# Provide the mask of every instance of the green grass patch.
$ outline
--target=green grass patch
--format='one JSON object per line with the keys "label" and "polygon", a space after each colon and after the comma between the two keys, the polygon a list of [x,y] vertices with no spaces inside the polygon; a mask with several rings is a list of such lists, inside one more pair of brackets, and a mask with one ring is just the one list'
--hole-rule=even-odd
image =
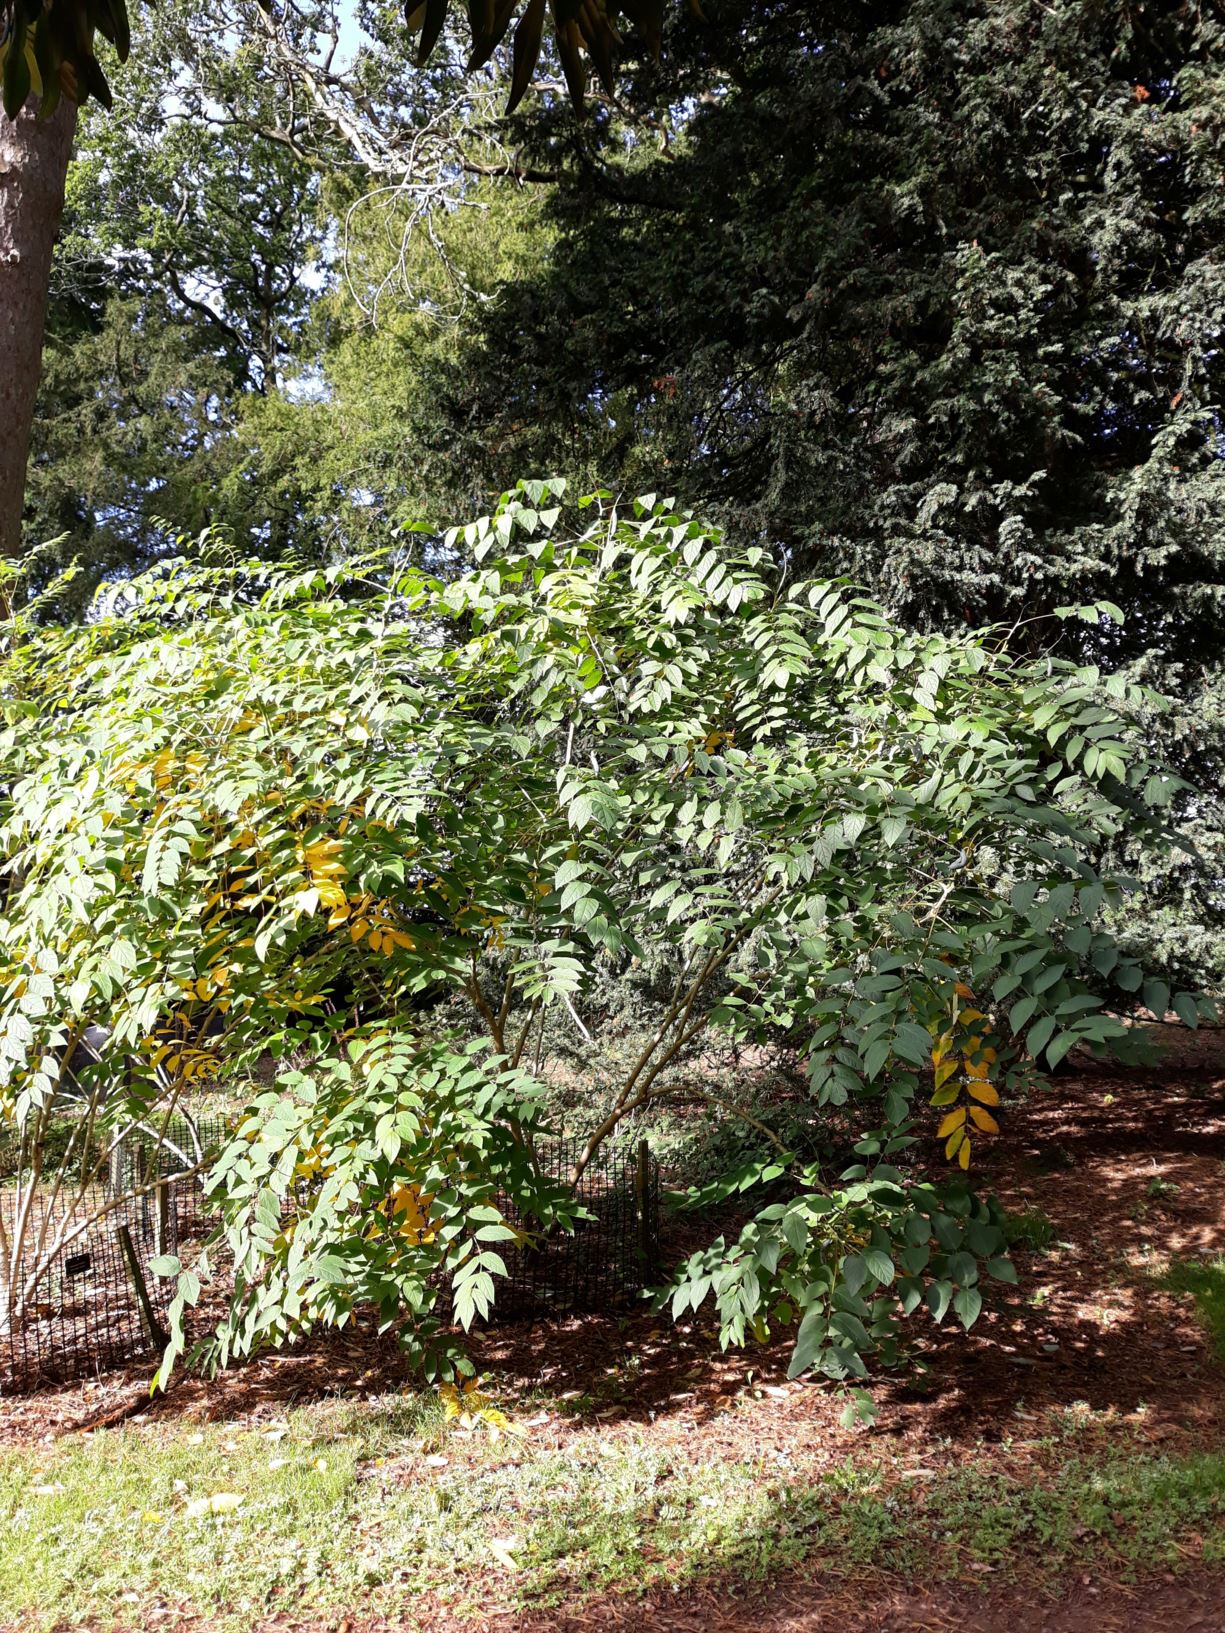
{"label": "green grass patch", "polygon": [[1211,1260],[1189,1260],[1175,1261],[1159,1283],[1169,1291],[1194,1296],[1198,1315],[1209,1334],[1218,1359],[1225,1365],[1225,1254]]}
{"label": "green grass patch", "polygon": [[959,1576],[975,1562],[998,1573],[1050,1577],[1087,1563],[1126,1575],[1179,1563],[1178,1542],[1196,1533],[1207,1561],[1225,1562],[1225,1454],[1210,1451],[1177,1459],[1118,1444],[1056,1462],[1057,1473],[1036,1481],[1025,1464],[904,1481],[876,1462],[853,1461],[806,1477],[757,1460],[688,1459],[652,1444],[646,1432],[610,1440],[591,1430],[559,1448],[506,1439],[462,1448],[446,1438],[435,1400],[405,1397],[359,1406],[320,1405],[294,1414],[269,1432],[222,1426],[120,1429],[0,1457],[0,1618],[36,1633],[85,1616],[136,1629],[159,1602],[186,1607],[235,1632],[284,1607],[302,1614],[354,1609],[394,1617],[422,1595],[475,1609],[492,1590],[502,1601],[548,1606],[607,1590],[631,1592],[710,1577],[751,1582],[818,1558],[823,1572],[891,1571],[927,1580]]}
{"label": "green grass patch", "polygon": [[1006,1243],[1011,1248],[1020,1247],[1035,1251],[1047,1251],[1055,1240],[1055,1225],[1041,1208],[1034,1207],[1023,1211],[1005,1213],[1001,1221]]}

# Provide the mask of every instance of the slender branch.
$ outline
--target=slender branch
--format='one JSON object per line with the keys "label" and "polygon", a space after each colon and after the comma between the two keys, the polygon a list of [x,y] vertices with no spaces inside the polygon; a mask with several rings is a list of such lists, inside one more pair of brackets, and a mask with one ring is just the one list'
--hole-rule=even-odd
{"label": "slender branch", "polygon": [[487,1002],[481,989],[478,975],[476,951],[474,947],[471,951],[471,976],[464,982],[465,990],[485,1023],[498,1053],[504,1055],[506,1051],[502,1026],[498,1016]]}
{"label": "slender branch", "polygon": [[460,169],[467,174],[493,178],[505,177],[521,183],[552,183],[561,179],[561,172],[533,167],[523,167],[512,161],[498,164],[484,164],[465,158],[460,164]]}
{"label": "slender branch", "polygon": [[[528,1039],[532,1025],[538,1014],[542,1013],[542,1000],[538,996],[533,1002],[517,1042],[511,1054],[510,1061],[512,1066],[517,1067],[520,1061]],[[539,1050],[537,1054],[536,1072],[539,1073]],[[540,1032],[543,1036],[543,1024]]]}
{"label": "slender branch", "polygon": [[584,1041],[590,1045],[594,1042],[592,1035],[578,1014],[568,994],[562,993],[563,1002]]}

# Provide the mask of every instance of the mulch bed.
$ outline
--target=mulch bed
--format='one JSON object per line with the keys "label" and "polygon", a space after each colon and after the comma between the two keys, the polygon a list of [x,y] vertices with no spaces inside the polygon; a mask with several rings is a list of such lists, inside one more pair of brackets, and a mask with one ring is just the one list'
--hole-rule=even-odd
{"label": "mulch bed", "polygon": [[[466,1633],[683,1633],[1221,1633],[1225,1626],[1225,1572],[1210,1572],[1195,1580],[1162,1578],[1140,1585],[1103,1584],[1088,1576],[1076,1579],[1054,1600],[1042,1602],[1031,1592],[984,1593],[953,1588],[926,1592],[874,1580],[832,1588],[810,1579],[774,1584],[744,1596],[724,1591],[687,1594],[681,1603],[657,1594],[644,1601],[597,1599],[576,1612],[552,1611],[535,1615],[496,1615],[466,1624]],[[327,1633],[409,1633],[406,1624],[343,1617]],[[267,1623],[262,1633],[322,1633],[317,1624],[278,1619]],[[447,1633],[452,1624],[427,1618],[411,1624],[411,1633]]]}
{"label": "mulch bed", "polygon": [[[723,1355],[706,1317],[680,1326],[644,1310],[483,1332],[473,1350],[501,1405],[550,1409],[532,1435],[561,1446],[597,1427],[604,1437],[642,1434],[685,1457],[775,1460],[781,1469],[818,1473],[860,1450],[895,1469],[899,1479],[922,1477],[925,1457],[990,1469],[995,1447],[1007,1441],[1011,1469],[1051,1408],[1108,1414],[1137,1442],[1172,1452],[1225,1445],[1225,1395],[1220,1367],[1189,1300],[1159,1289],[1154,1276],[1167,1258],[1225,1250],[1225,1032],[1190,1038],[1171,1031],[1168,1065],[1128,1073],[1087,1066],[1008,1113],[988,1160],[984,1181],[1013,1210],[1040,1207],[1055,1225],[1056,1251],[1020,1255],[1021,1288],[1000,1288],[972,1333],[919,1325],[915,1354],[930,1367],[925,1388],[910,1374],[874,1386],[879,1419],[873,1428],[842,1429],[839,1402],[820,1386],[785,1381],[789,1343]],[[957,1627],[965,1633],[1070,1633],[1179,1628],[1180,1633],[1225,1633],[1225,1578],[1191,1562],[1177,1580],[1157,1577],[1140,1587],[1079,1578],[1049,1606],[1034,1597],[953,1585],[924,1594],[882,1581],[849,1586],[806,1578],[771,1585],[767,1598],[742,1598],[722,1587],[636,1601],[599,1600],[566,1613],[489,1615],[483,1625],[526,1633],[635,1626],[665,1633],[728,1629],[783,1633],[838,1627],[844,1633],[920,1633]],[[396,1346],[354,1329],[231,1370],[215,1381],[181,1378],[166,1397],[149,1400],[146,1367],[0,1402],[0,1444],[27,1443],[135,1417],[145,1423],[186,1419],[257,1422],[310,1399],[383,1393],[407,1382]],[[414,1454],[382,1476],[413,1478]],[[355,1617],[343,1633],[375,1633],[376,1625]],[[454,1441],[453,1464],[464,1458],[463,1441]],[[293,1633],[291,1618],[267,1625]]]}

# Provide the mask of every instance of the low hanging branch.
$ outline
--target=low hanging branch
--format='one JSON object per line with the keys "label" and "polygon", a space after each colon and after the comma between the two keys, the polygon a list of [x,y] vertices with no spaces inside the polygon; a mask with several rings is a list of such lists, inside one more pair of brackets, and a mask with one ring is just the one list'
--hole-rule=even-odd
{"label": "low hanging branch", "polygon": [[[33,91],[45,117],[63,97],[79,105],[92,96],[109,109],[113,96],[94,49],[95,30],[112,44],[121,63],[126,61],[131,47],[131,29],[126,0],[0,0],[0,69],[3,79],[3,106],[9,118],[15,118]],[[611,6],[604,0],[549,0],[556,46],[571,99],[581,112],[587,88],[587,59],[593,63],[607,94],[612,95],[616,77],[616,59],[624,43],[615,18],[622,12],[655,57],[660,53],[664,0],[622,0]],[[547,0],[476,0],[467,6],[471,43],[467,69],[473,73],[489,62],[519,12],[513,40],[512,86],[506,112],[514,111],[531,84],[543,41]],[[445,27],[450,0],[406,0],[405,18],[408,35],[417,37],[417,62],[425,67]],[[322,63],[295,51],[293,70],[323,108],[335,45]],[[262,30],[274,53],[285,50],[280,19],[293,11],[292,1],[258,0]],[[379,173],[379,155],[368,147],[365,134],[349,120],[345,134],[375,175]],[[693,14],[702,16],[697,0],[685,0]]]}

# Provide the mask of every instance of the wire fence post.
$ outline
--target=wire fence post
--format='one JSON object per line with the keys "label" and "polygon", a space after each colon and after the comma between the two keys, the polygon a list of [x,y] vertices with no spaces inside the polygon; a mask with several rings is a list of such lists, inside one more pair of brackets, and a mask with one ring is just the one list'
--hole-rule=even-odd
{"label": "wire fence post", "polygon": [[648,1142],[644,1139],[638,1142],[635,1176],[635,1196],[638,1254],[643,1275],[648,1274],[654,1260],[654,1247],[650,1203],[650,1152]]}
{"label": "wire fence post", "polygon": [[152,1344],[164,1349],[169,1342],[169,1337],[159,1322],[151,1300],[128,1224],[122,1223],[115,1227],[114,1232],[124,1258],[142,1316]]}

